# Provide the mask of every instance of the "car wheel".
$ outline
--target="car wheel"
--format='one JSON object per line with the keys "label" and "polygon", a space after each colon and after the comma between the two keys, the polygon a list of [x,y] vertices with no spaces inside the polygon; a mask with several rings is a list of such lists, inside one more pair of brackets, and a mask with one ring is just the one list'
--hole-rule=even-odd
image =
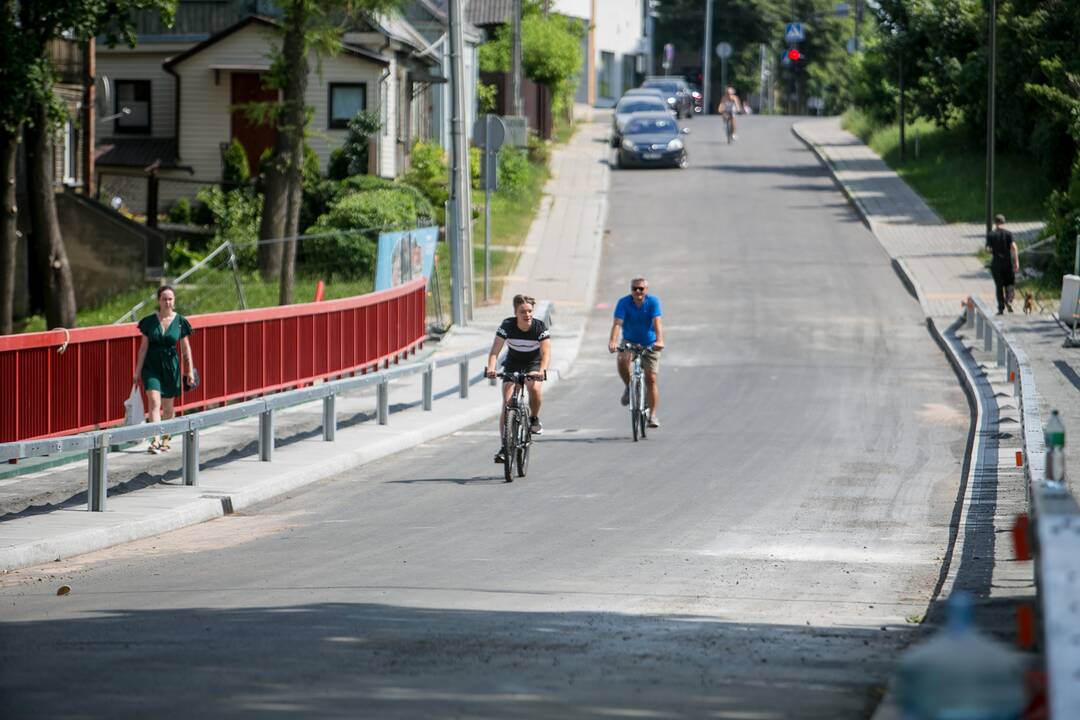
{"label": "car wheel", "polygon": [[688,166],[688,156],[684,153],[679,159],[676,164],[676,167],[680,169],[686,169]]}
{"label": "car wheel", "polygon": [[624,165],[621,153],[616,153],[615,167],[619,169],[624,169],[625,165]]}

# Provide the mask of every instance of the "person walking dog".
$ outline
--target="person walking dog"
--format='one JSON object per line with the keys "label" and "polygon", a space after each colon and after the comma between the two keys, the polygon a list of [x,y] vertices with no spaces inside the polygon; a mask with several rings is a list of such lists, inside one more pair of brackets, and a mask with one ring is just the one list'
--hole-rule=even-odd
{"label": "person walking dog", "polygon": [[995,285],[997,305],[997,314],[1001,315],[1007,309],[1009,313],[1013,312],[1012,301],[1014,296],[1015,274],[1019,271],[1018,252],[1017,246],[1011,232],[1005,229],[1005,217],[999,213],[994,220],[995,228],[987,234],[986,243],[986,249],[992,252],[991,271]]}
{"label": "person walking dog", "polygon": [[[147,397],[150,423],[175,417],[174,400],[181,392],[181,377],[184,382],[184,389],[193,389],[197,384],[197,373],[192,360],[192,353],[189,338],[193,331],[187,319],[175,311],[175,290],[166,284],[157,290],[158,311],[143,318],[137,325],[143,337],[138,352],[133,384],[141,383]],[[152,437],[148,452],[153,455],[169,450],[170,435],[164,434],[159,438],[156,434]],[[184,365],[182,366],[177,351],[178,343],[182,350]],[[186,372],[181,373],[182,367],[186,367]]]}

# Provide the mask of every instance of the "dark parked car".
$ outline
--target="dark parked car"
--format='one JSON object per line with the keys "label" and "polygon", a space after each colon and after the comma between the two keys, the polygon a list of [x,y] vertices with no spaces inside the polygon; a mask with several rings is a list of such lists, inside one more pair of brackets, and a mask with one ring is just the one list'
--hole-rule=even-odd
{"label": "dark parked car", "polygon": [[617,102],[612,119],[611,146],[618,147],[622,139],[622,129],[625,124],[634,114],[644,112],[663,112],[667,110],[667,103],[659,96],[647,94],[637,94],[633,95],[625,95]]}
{"label": "dark parked car", "polygon": [[680,130],[676,121],[666,112],[651,112],[636,114],[630,118],[623,129],[623,137],[617,155],[617,165],[621,168],[637,166],[664,166],[686,168],[688,163],[686,148],[681,135],[690,133],[688,128]]}
{"label": "dark parked car", "polygon": [[675,77],[655,77],[647,79],[641,87],[662,89],[666,96],[666,101],[671,109],[675,112],[677,117],[686,118],[692,118],[694,114],[692,92],[685,80]]}

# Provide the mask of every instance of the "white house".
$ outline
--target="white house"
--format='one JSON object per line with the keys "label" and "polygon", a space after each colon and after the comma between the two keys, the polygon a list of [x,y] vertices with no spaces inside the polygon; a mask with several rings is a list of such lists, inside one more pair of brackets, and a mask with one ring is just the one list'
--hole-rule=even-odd
{"label": "white house", "polygon": [[649,0],[552,0],[551,10],[566,16],[584,20],[590,29],[584,43],[583,80],[579,85],[577,100],[600,107],[611,107],[625,91],[637,86],[639,77],[645,73],[648,50],[645,19]]}
{"label": "white house", "polygon": [[[103,195],[120,195],[127,207],[141,212],[145,207],[145,168],[155,166],[161,179],[160,207],[166,208],[178,197],[193,196],[200,187],[221,182],[223,149],[235,138],[244,146],[253,170],[262,152],[273,144],[273,129],[253,122],[238,104],[275,100],[279,93],[263,88],[262,78],[270,69],[272,51],[280,42],[275,19],[250,15],[195,43],[190,35],[151,36],[134,49],[98,47],[98,74],[107,77],[115,112],[97,123],[98,171]],[[344,35],[342,53],[319,60],[312,55],[305,103],[314,110],[307,139],[325,173],[332,152],[344,142],[347,122],[360,110],[377,109],[384,128],[376,139],[375,173],[394,178],[406,168],[413,140],[437,135],[432,119],[432,89],[438,78],[439,59],[420,55],[426,41],[401,17],[380,18]]]}

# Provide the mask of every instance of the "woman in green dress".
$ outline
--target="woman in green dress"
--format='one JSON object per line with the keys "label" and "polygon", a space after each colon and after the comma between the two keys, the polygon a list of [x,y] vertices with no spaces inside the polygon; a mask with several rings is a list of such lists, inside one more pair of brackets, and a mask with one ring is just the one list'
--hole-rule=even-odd
{"label": "woman in green dress", "polygon": [[[182,347],[185,371],[182,376],[187,383],[194,384],[195,373],[189,337],[193,331],[186,318],[175,312],[175,292],[172,287],[165,285],[157,290],[158,311],[143,318],[137,325],[143,336],[138,353],[133,383],[141,382],[147,398],[150,423],[174,418],[174,399],[181,393],[181,366],[177,351],[177,343]],[[169,435],[163,434],[160,438],[154,435],[147,452],[154,454],[169,450]]]}

